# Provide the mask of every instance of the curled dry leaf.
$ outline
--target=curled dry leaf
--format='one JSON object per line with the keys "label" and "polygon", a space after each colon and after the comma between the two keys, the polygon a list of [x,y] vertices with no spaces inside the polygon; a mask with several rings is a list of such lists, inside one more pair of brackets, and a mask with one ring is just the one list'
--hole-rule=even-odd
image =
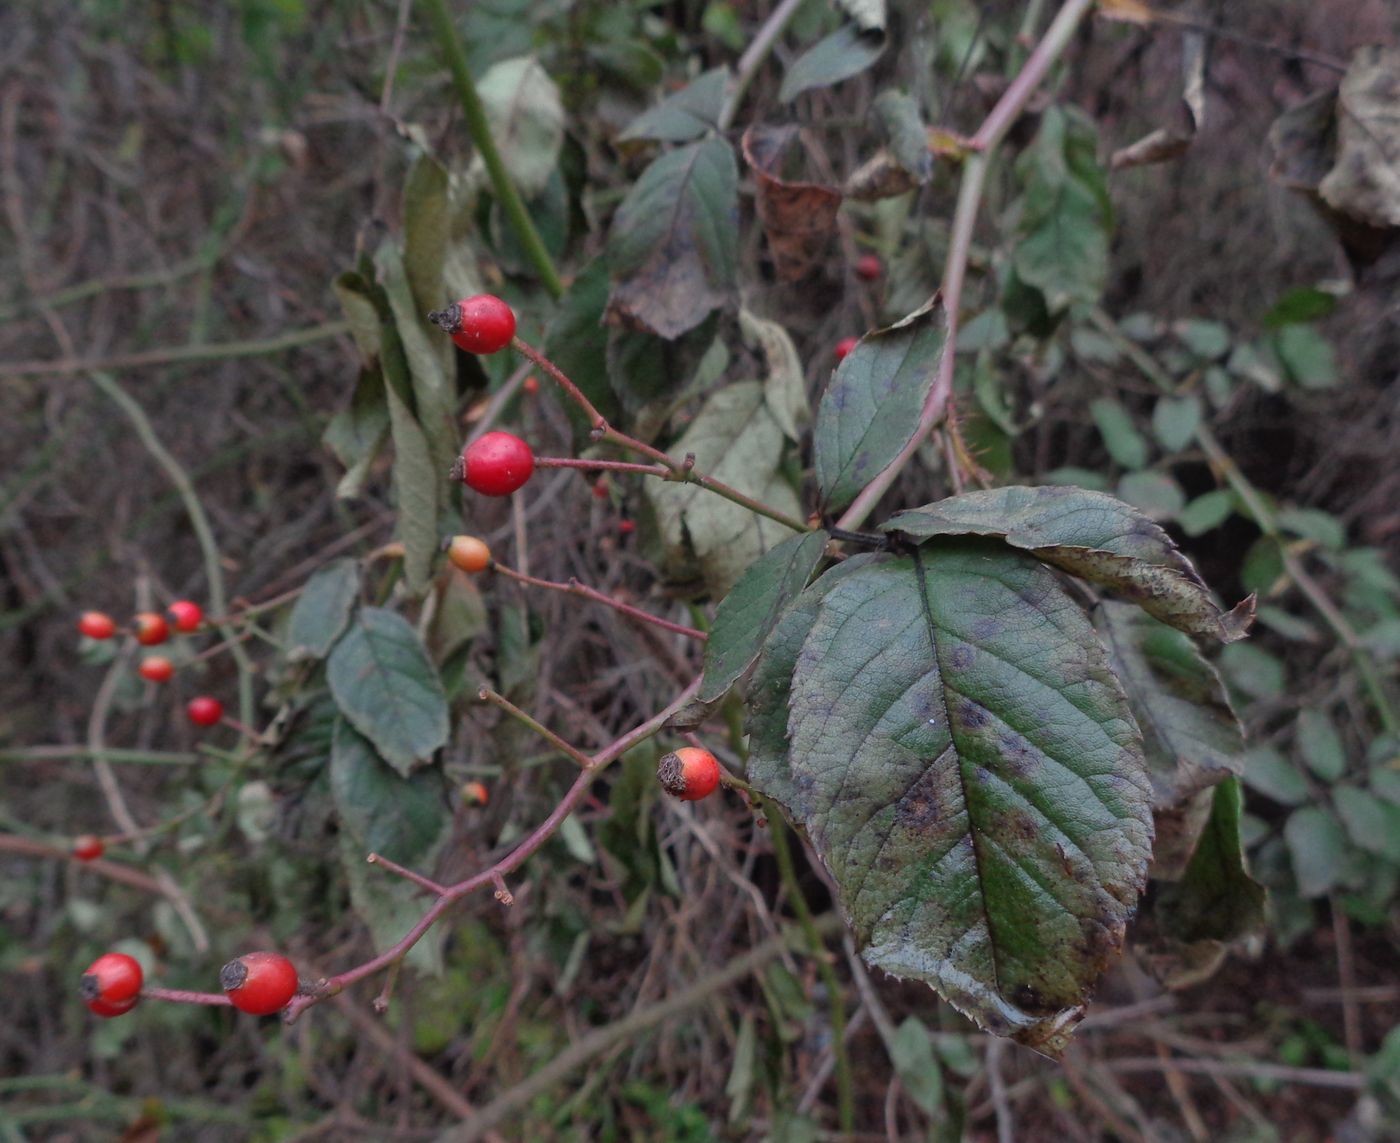
{"label": "curled dry leaf", "polygon": [[798,281],[810,275],[823,262],[836,226],[836,216],[842,200],[842,193],[833,187],[811,182],[788,182],[777,175],[778,163],[798,133],[795,128],[770,128],[754,125],[745,132],[742,142],[743,154],[754,174],[757,186],[757,212],[764,229],[779,277],[788,281]]}

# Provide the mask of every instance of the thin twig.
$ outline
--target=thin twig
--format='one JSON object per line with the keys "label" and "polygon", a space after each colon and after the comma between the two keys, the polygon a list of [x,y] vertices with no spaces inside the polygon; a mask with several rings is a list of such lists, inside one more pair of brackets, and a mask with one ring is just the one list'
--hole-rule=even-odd
{"label": "thin twig", "polygon": [[[1350,622],[1302,564],[1281,534],[1275,513],[1203,421],[1196,429],[1196,440],[1212,466],[1238,496],[1261,532],[1275,540],[1285,572],[1327,624],[1351,657],[1361,680],[1385,729],[1391,732],[1400,731],[1400,720],[1376,663]],[[1111,317],[1096,306],[1089,313],[1091,322],[1114,343],[1143,375],[1166,394],[1176,393],[1176,386],[1169,374],[1144,350],[1121,332]]]}
{"label": "thin twig", "polygon": [[908,444],[860,493],[837,522],[842,528],[858,528],[921,446],[945,412],[952,393],[961,301],[974,231],[991,156],[1069,42],[1095,0],[1066,0],[1031,55],[971,140],[972,151],[966,158],[952,227],[942,287],[942,303],[946,313],[946,335],[936,379],[921,410],[918,425]]}
{"label": "thin twig", "polygon": [[609,764],[635,746],[658,733],[675,714],[689,703],[699,688],[701,680],[697,677],[662,711],[590,756],[567,792],[546,818],[507,855],[490,867],[446,889],[399,941],[367,962],[321,981],[309,994],[295,997],[283,1016],[287,1023],[293,1023],[305,1009],[340,993],[343,989],[400,961],[422,938],[452,905],[487,885],[500,887],[505,874],[513,872],[542,847],[576,809],[597,777]]}
{"label": "thin twig", "polygon": [[169,347],[114,356],[93,361],[68,358],[56,361],[25,361],[0,364],[0,377],[28,375],[66,375],[99,371],[112,372],[155,366],[269,355],[344,335],[350,330],[347,322],[333,321],[262,340],[248,340]]}
{"label": "thin twig", "polygon": [[546,589],[574,595],[603,604],[641,622],[702,642],[707,640],[707,634],[694,628],[662,619],[633,606],[614,599],[602,592],[575,579],[571,579],[567,584],[538,578],[493,561],[492,566],[496,571],[519,582]]}
{"label": "thin twig", "polygon": [[591,757],[559,736],[494,690],[483,686],[478,693],[478,698],[504,711],[555,747],[559,751],[574,760],[585,771],[592,763]]}
{"label": "thin twig", "polygon": [[[436,1143],[472,1143],[581,1067],[618,1044],[636,1039],[644,1032],[706,1002],[717,993],[744,979],[789,949],[807,941],[805,934],[792,932],[771,939],[747,953],[731,960],[725,967],[649,1007],[637,1009],[615,1023],[590,1031],[536,1072],[503,1093],[464,1124],[439,1136]],[[840,918],[829,913],[813,919],[813,927],[820,936],[840,930]]]}
{"label": "thin twig", "polygon": [[770,835],[781,878],[786,889],[788,898],[808,939],[808,952],[813,959],[828,994],[834,1067],[837,1081],[838,1112],[841,1129],[847,1135],[854,1130],[854,1094],[851,1068],[845,1041],[846,1019],[843,991],[828,952],[814,923],[814,918],[798,880],[783,818],[776,805],[760,797],[756,800],[770,823]]}
{"label": "thin twig", "polygon": [[773,10],[753,38],[739,60],[733,85],[718,117],[717,126],[721,132],[726,131],[733,123],[746,92],[770,53],[778,38],[800,9],[805,0],[782,0]]}

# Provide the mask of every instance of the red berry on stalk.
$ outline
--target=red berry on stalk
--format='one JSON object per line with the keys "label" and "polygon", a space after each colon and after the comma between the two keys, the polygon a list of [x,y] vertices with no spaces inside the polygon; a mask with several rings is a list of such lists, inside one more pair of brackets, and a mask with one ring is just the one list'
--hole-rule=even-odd
{"label": "red berry on stalk", "polygon": [[534,455],[528,444],[518,437],[504,431],[493,431],[485,434],[463,450],[454,474],[468,486],[480,493],[493,496],[505,496],[522,487],[530,478],[534,470]]}
{"label": "red berry on stalk", "polygon": [[488,546],[476,536],[459,535],[452,538],[448,548],[449,561],[461,570],[468,573],[478,573],[485,570],[491,565],[492,557]]}
{"label": "red berry on stalk", "polygon": [[451,304],[443,310],[429,313],[429,320],[451,335],[454,343],[467,352],[475,354],[494,354],[509,345],[516,331],[516,318],[510,306],[498,297],[483,294],[465,298]]}
{"label": "red berry on stalk", "polygon": [[224,708],[220,701],[210,696],[197,696],[189,701],[186,708],[187,717],[195,726],[206,727],[217,725],[223,718]]}
{"label": "red berry on stalk", "polygon": [[109,639],[115,634],[116,626],[112,618],[107,614],[96,611],[87,611],[82,614],[78,622],[78,629],[82,635],[95,640],[104,640]]}
{"label": "red berry on stalk", "polygon": [[143,980],[143,973],[139,962],[129,955],[120,953],[105,953],[92,963],[81,978],[80,993],[87,1007],[98,1016],[109,1017],[120,1015],[133,1008],[139,998]]}
{"label": "red berry on stalk", "polygon": [[833,350],[834,355],[838,361],[842,360],[859,344],[859,338],[855,337],[846,337],[837,342]]}
{"label": "red berry on stalk", "polygon": [[149,646],[164,643],[169,637],[169,626],[166,620],[156,612],[143,612],[137,614],[133,620],[133,624],[137,641],[141,644]]}
{"label": "red berry on stalk", "polygon": [[105,845],[100,837],[90,834],[84,834],[75,838],[72,847],[72,855],[78,860],[85,862],[95,860],[101,857],[105,851]]}
{"label": "red berry on stalk", "polygon": [[180,600],[171,604],[166,610],[174,617],[176,630],[183,633],[195,632],[200,626],[203,620],[203,612],[201,607],[192,601]]}
{"label": "red berry on stalk", "polygon": [[465,783],[461,789],[461,795],[464,802],[468,805],[487,805],[489,801],[489,791],[483,782],[473,780]]}
{"label": "red berry on stalk", "polygon": [[707,750],[695,747],[684,747],[661,757],[657,770],[657,778],[666,791],[681,800],[694,801],[706,797],[716,789],[720,781],[720,767],[714,755]]}
{"label": "red berry on stalk", "polygon": [[629,535],[635,532],[636,526],[634,522],[630,520],[623,520],[619,522],[618,529],[619,533],[623,535]]}
{"label": "red berry on stalk", "polygon": [[150,681],[159,683],[168,682],[174,675],[174,666],[170,659],[163,656],[150,656],[142,660],[138,668],[138,673],[144,678]]}
{"label": "red berry on stalk", "polygon": [[866,281],[876,281],[882,276],[884,269],[880,258],[872,252],[859,256],[855,264],[855,272],[857,276]]}
{"label": "red berry on stalk", "polygon": [[296,969],[286,957],[274,952],[252,952],[225,964],[220,973],[220,984],[234,1006],[242,1011],[257,1015],[269,1015],[284,1009],[295,995],[299,985]]}
{"label": "red berry on stalk", "polygon": [[540,389],[540,383],[537,377],[531,375],[526,377],[522,384],[523,391],[528,395],[537,395]]}

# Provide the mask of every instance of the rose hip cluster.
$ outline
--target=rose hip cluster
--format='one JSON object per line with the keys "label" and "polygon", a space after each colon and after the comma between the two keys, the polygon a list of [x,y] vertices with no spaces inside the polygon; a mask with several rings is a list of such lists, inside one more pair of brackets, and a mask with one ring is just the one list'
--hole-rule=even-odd
{"label": "rose hip cluster", "polygon": [[[86,611],[80,615],[77,625],[79,633],[92,641],[106,641],[120,634],[129,634],[143,647],[159,646],[169,641],[173,632],[186,635],[198,633],[207,626],[203,610],[199,604],[188,600],[177,600],[169,605],[165,615],[152,611],[140,612],[133,617],[128,628],[119,628],[110,615],[99,611]],[[215,726],[223,720],[224,708],[218,699],[208,696],[197,696],[187,704],[186,713],[190,722],[199,727]],[[137,668],[138,674],[149,682],[164,683],[173,678],[176,669],[173,661],[166,655],[144,655]]]}
{"label": "rose hip cluster", "polygon": [[[300,988],[297,972],[291,961],[279,953],[261,951],[246,954],[224,965],[219,976],[220,984],[229,1003],[242,1011],[255,1015],[271,1015],[286,1008]],[[97,958],[81,977],[80,993],[87,1007],[96,1015],[107,1018],[123,1015],[133,1009],[142,996],[144,976],[140,963],[127,953],[108,952]],[[165,998],[179,999],[178,995]]]}

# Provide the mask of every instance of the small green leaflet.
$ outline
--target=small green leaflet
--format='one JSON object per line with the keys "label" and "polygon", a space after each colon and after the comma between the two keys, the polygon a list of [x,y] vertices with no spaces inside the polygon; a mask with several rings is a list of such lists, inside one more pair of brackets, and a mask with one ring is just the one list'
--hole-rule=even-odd
{"label": "small green leaflet", "polygon": [[327,678],[334,701],[353,727],[370,740],[379,753],[404,778],[427,763],[433,753],[447,742],[449,713],[441,681],[414,628],[400,615],[383,609],[364,607],[331,653],[327,666]]}

